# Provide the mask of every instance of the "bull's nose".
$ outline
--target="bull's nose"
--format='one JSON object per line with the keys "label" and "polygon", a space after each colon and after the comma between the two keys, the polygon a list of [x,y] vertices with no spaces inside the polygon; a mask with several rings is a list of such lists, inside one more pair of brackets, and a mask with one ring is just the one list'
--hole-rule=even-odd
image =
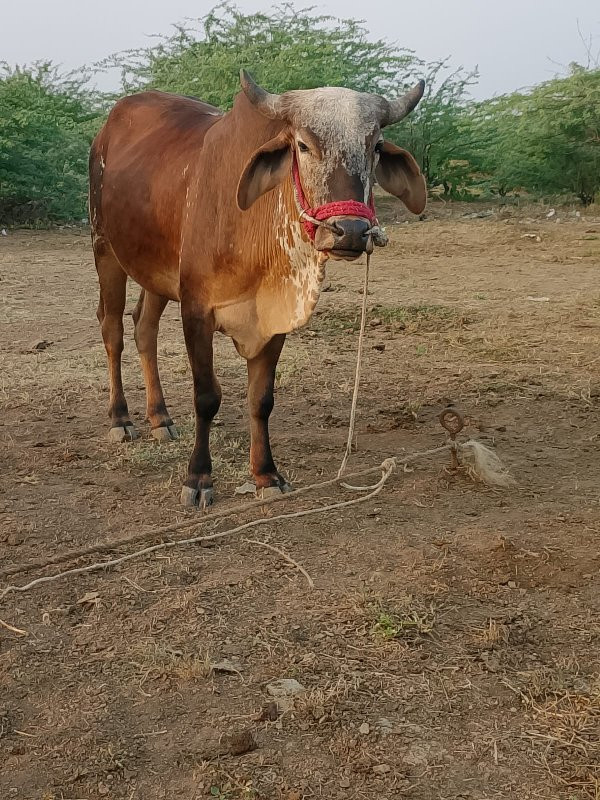
{"label": "bull's nose", "polygon": [[335,240],[333,249],[362,251],[366,248],[368,239],[368,232],[371,226],[367,220],[361,218],[347,217],[340,217],[331,220],[334,230],[334,238]]}
{"label": "bull's nose", "polygon": [[367,249],[369,241],[370,222],[364,218],[344,216],[336,216],[327,220],[330,225],[321,227],[317,231],[315,242],[317,249],[343,253],[360,255]]}

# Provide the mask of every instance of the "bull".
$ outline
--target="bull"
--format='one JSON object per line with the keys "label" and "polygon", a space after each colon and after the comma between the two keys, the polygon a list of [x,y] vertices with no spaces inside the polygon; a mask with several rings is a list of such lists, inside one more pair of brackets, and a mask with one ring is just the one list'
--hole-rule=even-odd
{"label": "bull", "polygon": [[118,100],[91,146],[89,203],[93,250],[100,288],[98,317],[107,354],[110,386],[110,438],[118,443],[138,437],[129,414],[122,381],[123,321],[128,276],[140,285],[141,293],[133,314],[135,337],[145,381],[148,417],[154,438],[164,442],[178,436],[166,406],[157,365],[157,339],[160,318],[169,300],[179,302],[187,351],[194,383],[195,441],[180,499],[185,506],[209,505],[214,496],[208,431],[221,403],[221,389],[213,368],[213,337],[217,330],[229,336],[247,363],[251,439],[250,465],[257,492],[263,495],[292,489],[275,465],[269,440],[268,421],[273,408],[275,369],[287,334],[307,323],[317,304],[328,259],[353,260],[385,240],[374,213],[373,188],[375,181],[417,215],[425,208],[427,186],[412,154],[383,139],[382,130],[409,115],[423,95],[423,81],[393,102],[372,94],[331,87],[271,94],[241,71],[242,89],[228,113],[195,99],[151,90]]}

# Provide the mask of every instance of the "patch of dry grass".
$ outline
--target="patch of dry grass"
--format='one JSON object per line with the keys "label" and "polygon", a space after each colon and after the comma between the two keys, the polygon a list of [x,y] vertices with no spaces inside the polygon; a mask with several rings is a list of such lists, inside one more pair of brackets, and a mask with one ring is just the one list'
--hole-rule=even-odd
{"label": "patch of dry grass", "polygon": [[152,642],[147,645],[140,641],[135,654],[139,660],[132,662],[139,671],[140,685],[152,680],[163,680],[168,679],[190,683],[209,679],[213,673],[213,666],[209,653],[186,653],[182,651],[157,642]]}
{"label": "patch of dry grass", "polygon": [[[146,474],[151,473],[159,478],[159,488],[163,489],[183,480],[186,474],[188,461],[194,444],[195,428],[194,418],[190,415],[177,423],[179,438],[169,442],[158,442],[153,439],[141,439],[131,443],[127,443],[115,451],[112,444],[114,453],[109,469],[130,469],[136,473]],[[226,484],[237,484],[243,482],[248,474],[249,444],[241,438],[233,436],[217,423],[211,430],[211,452],[214,474],[219,476]]]}
{"label": "patch of dry grass", "polygon": [[473,637],[476,643],[485,648],[494,648],[506,643],[509,641],[510,630],[508,626],[503,623],[499,622],[491,617],[483,627],[473,629]]}
{"label": "patch of dry grass", "polygon": [[299,696],[294,702],[294,716],[307,718],[320,723],[334,719],[339,705],[348,698],[350,694],[358,688],[359,683],[357,678],[349,679],[341,675],[337,680],[328,682],[320,687],[316,687]]}
{"label": "patch of dry grass", "polygon": [[586,679],[579,675],[575,664],[575,672],[547,668],[518,674],[521,687],[513,690],[518,692],[531,723],[523,729],[523,735],[530,739],[534,758],[552,777],[562,789],[564,797],[600,799],[600,679],[597,675],[590,679]]}
{"label": "patch of dry grass", "polygon": [[[456,309],[447,306],[427,304],[400,306],[389,306],[377,305],[369,310],[369,321],[379,320],[383,324],[394,330],[405,330],[409,333],[429,333],[445,331],[462,327],[469,322],[463,313]],[[337,335],[348,332],[357,332],[360,324],[360,313],[355,309],[347,309],[341,308],[334,310],[329,309],[316,314],[311,324],[312,328],[326,334]]]}

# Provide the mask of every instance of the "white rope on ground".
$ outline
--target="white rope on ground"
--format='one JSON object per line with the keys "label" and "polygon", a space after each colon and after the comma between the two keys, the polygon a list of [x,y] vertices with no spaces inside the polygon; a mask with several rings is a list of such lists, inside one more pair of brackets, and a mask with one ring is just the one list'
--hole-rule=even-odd
{"label": "white rope on ground", "polygon": [[[244,512],[253,508],[295,498],[304,493],[336,484],[349,490],[369,493],[354,499],[270,517],[262,517],[227,530],[180,540],[171,540],[147,547],[111,560],[91,564],[40,577],[20,586],[10,585],[0,592],[0,602],[10,593],[21,593],[43,584],[57,581],[64,577],[93,572],[114,567],[130,560],[162,550],[219,539],[256,527],[279,521],[310,516],[364,503],[380,493],[394,470],[400,464],[406,466],[409,462],[446,451],[462,451],[472,456],[471,474],[489,485],[505,487],[514,482],[494,452],[472,439],[462,444],[453,441],[441,446],[402,457],[388,457],[378,466],[364,469],[346,476],[346,480],[381,472],[381,478],[377,483],[367,486],[357,486],[340,481],[351,453],[355,427],[367,310],[368,286],[370,254],[367,254],[363,291],[363,298],[354,387],[346,448],[340,468],[335,478],[302,487],[292,493],[253,501],[245,505],[243,509],[235,508],[223,509],[201,519],[190,519],[162,527],[59,555],[45,561],[7,569],[0,573],[1,577],[38,568],[43,568],[94,553],[110,550],[153,536],[159,536],[192,527]],[[263,546],[277,553],[301,572],[311,587],[315,585],[306,570],[286,553],[268,543],[245,539],[245,543]],[[5,627],[16,632],[22,632],[5,623]]]}
{"label": "white rope on ground", "polygon": [[346,447],[344,455],[338,472],[337,477],[341,477],[346,467],[348,459],[351,453],[354,436],[357,406],[359,392],[363,349],[367,312],[368,290],[370,259],[370,252],[366,257],[366,262],[364,275],[363,292],[359,338],[357,348],[357,356],[354,385]]}
{"label": "white rope on ground", "polygon": [[[0,571],[0,579],[4,579],[18,573],[51,566],[97,553],[110,551],[149,538],[161,536],[190,528],[196,528],[219,519],[244,513],[257,507],[261,507],[294,499],[303,494],[338,484],[346,488],[354,488],[341,483],[338,477],[326,480],[295,489],[292,493],[287,493],[253,500],[245,503],[243,507],[236,506],[220,509],[203,516],[196,512],[191,517],[176,523],[135,533],[124,537],[55,555],[45,560],[41,559],[24,565],[17,564]],[[435,454],[449,449],[449,444],[436,448],[404,457],[397,463],[406,463],[417,458]],[[346,476],[346,480],[372,475],[381,471],[381,464],[360,470]],[[369,490],[372,486],[363,488]]]}
{"label": "white rope on ground", "polygon": [[39,585],[56,581],[64,577],[97,571],[113,567],[133,559],[159,551],[181,546],[201,543],[218,539],[255,527],[273,523],[278,521],[304,517],[327,512],[363,503],[379,494],[396,466],[395,459],[386,459],[380,467],[382,471],[382,477],[369,494],[354,499],[331,504],[324,506],[268,517],[262,517],[231,529],[204,536],[198,536],[180,540],[163,542],[111,560],[71,569],[51,575],[39,577],[22,586],[8,585],[0,594],[0,602],[7,594],[15,592],[25,592]]}

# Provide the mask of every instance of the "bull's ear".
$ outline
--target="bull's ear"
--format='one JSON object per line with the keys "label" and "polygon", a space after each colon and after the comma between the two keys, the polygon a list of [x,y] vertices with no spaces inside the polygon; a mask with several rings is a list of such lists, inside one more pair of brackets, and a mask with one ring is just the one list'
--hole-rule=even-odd
{"label": "bull's ear", "polygon": [[424,210],[427,198],[426,185],[424,177],[414,157],[407,151],[389,142],[384,142],[376,170],[377,181],[384,190],[400,199],[412,213],[419,214]]}
{"label": "bull's ear", "polygon": [[291,170],[292,158],[292,153],[289,141],[284,135],[280,134],[255,151],[245,166],[238,184],[237,193],[237,205],[242,210],[247,210],[260,197],[280,184]]}

